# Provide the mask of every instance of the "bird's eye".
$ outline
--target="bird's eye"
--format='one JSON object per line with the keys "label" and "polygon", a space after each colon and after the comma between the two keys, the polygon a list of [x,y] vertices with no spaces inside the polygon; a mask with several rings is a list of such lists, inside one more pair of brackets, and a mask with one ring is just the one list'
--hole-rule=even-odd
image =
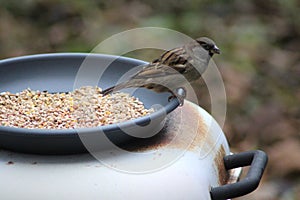
{"label": "bird's eye", "polygon": [[200,41],[199,43],[204,49],[209,50],[209,44],[205,43],[207,42]]}
{"label": "bird's eye", "polygon": [[210,45],[209,45],[205,43],[205,44],[200,45],[205,49],[208,50],[210,49]]}

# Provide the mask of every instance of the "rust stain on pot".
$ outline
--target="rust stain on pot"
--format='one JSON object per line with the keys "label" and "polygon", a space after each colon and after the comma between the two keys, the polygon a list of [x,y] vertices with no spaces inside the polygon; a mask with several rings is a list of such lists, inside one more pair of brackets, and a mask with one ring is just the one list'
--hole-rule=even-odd
{"label": "rust stain on pot", "polygon": [[227,170],[225,168],[224,161],[223,159],[226,154],[223,145],[221,145],[217,152],[216,157],[214,159],[215,167],[216,165],[219,179],[219,184],[222,185],[227,184],[229,178],[229,174]]}
{"label": "rust stain on pot", "polygon": [[122,148],[129,151],[143,151],[156,149],[168,146],[168,148],[172,148],[188,150],[193,151],[193,150],[197,151],[203,145],[201,145],[205,140],[205,145],[212,145],[211,142],[207,141],[208,131],[207,127],[202,119],[198,110],[198,106],[193,104],[189,102],[186,102],[183,107],[178,108],[167,116],[166,122],[163,129],[159,133],[154,136],[150,138],[142,139],[137,139],[130,143],[120,146]]}

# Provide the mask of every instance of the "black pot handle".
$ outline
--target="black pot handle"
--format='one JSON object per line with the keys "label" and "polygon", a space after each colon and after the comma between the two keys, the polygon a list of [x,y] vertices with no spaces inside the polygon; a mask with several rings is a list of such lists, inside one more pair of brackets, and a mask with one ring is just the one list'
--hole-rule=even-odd
{"label": "black pot handle", "polygon": [[255,190],[258,186],[268,160],[268,158],[265,152],[258,150],[243,152],[238,154],[228,155],[224,157],[224,163],[226,170],[240,167],[249,166],[250,164],[250,167],[246,177],[242,180],[238,182],[231,184],[221,186],[217,187],[211,188],[210,194],[212,200],[220,200],[233,198],[245,195]]}

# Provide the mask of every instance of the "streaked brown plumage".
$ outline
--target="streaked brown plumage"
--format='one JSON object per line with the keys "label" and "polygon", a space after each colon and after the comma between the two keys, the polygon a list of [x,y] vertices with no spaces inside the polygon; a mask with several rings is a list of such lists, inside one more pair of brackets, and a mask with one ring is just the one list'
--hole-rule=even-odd
{"label": "streaked brown plumage", "polygon": [[164,52],[159,58],[152,61],[151,63],[144,65],[142,69],[137,72],[126,81],[104,90],[102,92],[103,95],[106,95],[114,91],[117,91],[125,88],[136,87],[144,87],[153,90],[157,92],[170,92],[174,95],[174,91],[178,88],[182,86],[186,82],[191,82],[195,81],[200,78],[202,73],[207,69],[210,58],[216,53],[219,55],[220,51],[213,41],[210,39],[205,37],[201,37],[181,47],[175,48],[171,50]]}

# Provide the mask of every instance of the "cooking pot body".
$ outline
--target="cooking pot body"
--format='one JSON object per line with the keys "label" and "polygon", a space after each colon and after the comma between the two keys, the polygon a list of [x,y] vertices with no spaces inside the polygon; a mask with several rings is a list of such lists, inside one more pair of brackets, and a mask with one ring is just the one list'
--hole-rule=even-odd
{"label": "cooking pot body", "polygon": [[[60,200],[71,199],[76,200],[87,199],[91,200],[106,199],[155,199],[159,200],[172,199],[201,199],[205,200],[214,199],[222,199],[228,196],[228,189],[214,190],[220,186],[236,182],[240,173],[240,168],[229,170],[240,165],[236,164],[226,165],[225,158],[230,158],[230,150],[224,134],[215,120],[207,112],[197,105],[186,100],[183,106],[178,108],[169,114],[163,121],[164,125],[161,131],[152,137],[132,140],[101,151],[89,152],[91,154],[65,155],[38,155],[17,153],[0,149],[0,178],[1,197],[11,200],[28,199]],[[98,83],[101,87],[105,88],[115,84],[122,75],[135,67],[146,62],[127,58],[102,55],[78,54],[66,53],[68,54],[45,54],[7,60],[0,62],[0,91],[18,92],[29,87],[34,90],[47,90],[51,92],[63,92],[72,90],[77,80],[82,85],[94,85],[94,77],[101,63],[105,65],[117,62],[117,70],[112,67],[105,70]],[[49,145],[51,154],[59,154],[62,150],[66,153],[70,147],[72,153],[82,152],[78,145],[84,146],[74,132],[61,132],[54,130],[47,132],[45,138],[40,130],[30,130],[15,129],[7,134],[7,130],[2,127],[1,134],[2,145],[6,145],[5,139],[9,138],[7,149],[18,150],[28,153],[38,153],[34,147],[27,152],[25,150],[31,146],[25,142],[35,139],[41,151],[45,145]],[[87,56],[93,57],[86,64],[91,67],[82,79],[74,79]],[[146,107],[153,104],[153,92],[144,90],[139,99],[145,103]],[[160,99],[159,103],[168,104],[168,94],[155,94],[155,100]],[[257,174],[262,174],[267,159],[263,155],[262,166]],[[243,166],[251,163],[251,153],[250,161],[242,159]],[[44,141],[52,141],[51,145]],[[15,62],[19,59],[25,62]],[[244,193],[236,193],[236,196]]]}

